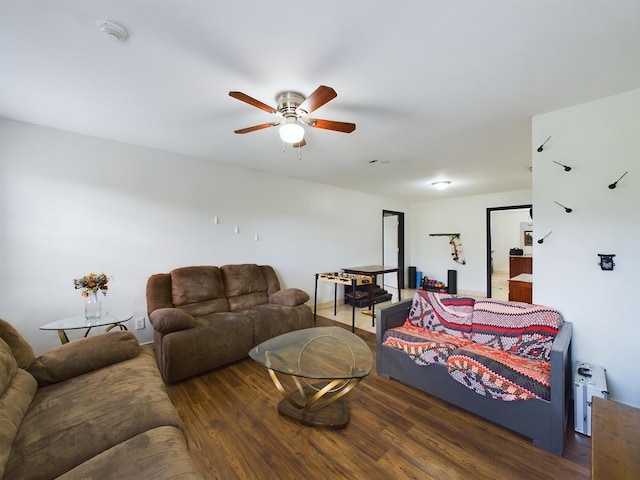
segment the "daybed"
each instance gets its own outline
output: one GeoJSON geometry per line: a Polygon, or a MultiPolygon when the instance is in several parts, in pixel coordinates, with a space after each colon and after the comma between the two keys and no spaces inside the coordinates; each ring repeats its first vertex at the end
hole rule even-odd
{"type": "Polygon", "coordinates": [[[253,347],[268,339],[284,333],[312,326],[313,318],[311,308],[304,303],[309,300],[309,294],[296,288],[281,290],[279,281],[272,267],[264,265],[248,264],[217,266],[193,266],[174,269],[169,273],[155,274],[148,279],[146,295],[149,319],[154,329],[155,352],[162,376],[166,382],[175,382],[244,358],[253,347]]]}
{"type": "Polygon", "coordinates": [[[517,302],[502,302],[489,299],[478,300],[418,290],[413,300],[407,300],[378,311],[377,322],[377,370],[379,374],[405,383],[532,439],[534,444],[558,455],[562,455],[567,421],[571,387],[571,364],[570,351],[572,324],[564,321],[558,312],[547,307],[517,302]]]}
{"type": "Polygon", "coordinates": [[[0,478],[6,480],[88,479],[117,480],[149,478],[158,479],[203,479],[189,456],[182,423],[168,396],[150,346],[140,346],[132,332],[115,331],[77,340],[55,348],[36,358],[31,347],[12,325],[0,320],[0,478]]]}

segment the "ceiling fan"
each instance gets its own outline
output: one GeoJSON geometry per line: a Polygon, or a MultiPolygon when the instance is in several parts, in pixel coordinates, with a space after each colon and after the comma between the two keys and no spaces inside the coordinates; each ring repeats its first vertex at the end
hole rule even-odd
{"type": "Polygon", "coordinates": [[[281,118],[276,121],[269,122],[241,129],[235,130],[235,134],[243,134],[271,127],[280,126],[279,133],[283,142],[289,143],[296,147],[300,147],[305,145],[303,125],[311,127],[347,133],[353,132],[357,126],[353,123],[342,122],[312,118],[306,116],[335,98],[337,94],[333,88],[321,85],[312,94],[305,98],[301,93],[290,91],[285,91],[276,95],[277,108],[272,107],[241,92],[233,91],[229,92],[230,96],[281,118]]]}

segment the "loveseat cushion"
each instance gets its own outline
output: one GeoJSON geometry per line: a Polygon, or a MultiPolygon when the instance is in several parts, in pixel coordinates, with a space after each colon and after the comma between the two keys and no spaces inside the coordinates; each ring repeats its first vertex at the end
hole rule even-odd
{"type": "Polygon", "coordinates": [[[121,480],[129,478],[143,479],[168,478],[185,480],[203,478],[190,459],[183,433],[178,428],[166,426],[156,428],[139,434],[103,452],[60,476],[57,480],[93,479],[98,480],[121,480]]]}
{"type": "Polygon", "coordinates": [[[404,325],[385,331],[383,338],[382,345],[402,351],[408,355],[417,365],[425,365],[438,364],[445,365],[450,354],[455,350],[462,346],[472,343],[465,339],[444,333],[417,327],[408,320],[404,325]]]}
{"type": "Polygon", "coordinates": [[[561,314],[557,311],[548,307],[519,302],[513,302],[488,299],[475,301],[471,338],[474,342],[507,351],[525,358],[549,361],[552,345],[556,335],[563,322],[561,314]]]}
{"type": "Polygon", "coordinates": [[[418,290],[415,294],[409,314],[407,319],[415,326],[467,339],[471,330],[474,300],[435,293],[422,290],[418,290]]]}
{"type": "Polygon", "coordinates": [[[229,305],[225,296],[225,289],[220,269],[215,266],[192,266],[174,269],[170,272],[172,304],[184,310],[193,316],[198,316],[213,313],[229,311],[229,305]]]}
{"type": "Polygon", "coordinates": [[[31,346],[13,326],[0,318],[0,339],[4,340],[11,350],[13,356],[16,360],[19,368],[26,369],[29,367],[35,358],[34,352],[31,346]]]}
{"type": "Polygon", "coordinates": [[[255,264],[233,264],[220,267],[224,283],[226,295],[229,303],[230,311],[236,311],[252,307],[258,305],[268,303],[269,295],[267,292],[267,283],[259,266],[255,264]]]}
{"type": "Polygon", "coordinates": [[[508,401],[537,399],[550,400],[550,362],[538,360],[532,360],[508,353],[503,350],[479,344],[473,343],[452,351],[447,361],[447,367],[450,374],[456,381],[484,396],[489,396],[497,400],[508,401]]]}
{"type": "Polygon", "coordinates": [[[130,331],[114,331],[103,334],[88,337],[78,341],[69,342],[46,352],[35,360],[29,369],[29,373],[34,376],[40,386],[51,385],[134,357],[138,354],[140,346],[136,337],[130,331]]]}
{"type": "Polygon", "coordinates": [[[269,303],[274,304],[291,307],[303,304],[308,301],[310,297],[305,291],[295,288],[288,288],[290,289],[281,290],[270,295],[268,301],[269,303]]]}
{"type": "MultiPolygon", "coordinates": [[[[19,428],[6,469],[5,478],[14,478],[24,480],[42,480],[59,476],[107,450],[139,434],[160,426],[171,425],[183,430],[183,426],[175,408],[168,397],[157,367],[152,349],[143,345],[136,357],[56,384],[39,388],[19,428]]],[[[122,457],[121,462],[133,462],[134,458],[122,457]]]]}
{"type": "Polygon", "coordinates": [[[165,334],[194,327],[196,323],[194,317],[185,311],[178,308],[163,308],[155,310],[149,315],[149,319],[154,329],[160,333],[165,334]]]}
{"type": "Polygon", "coordinates": [[[0,479],[4,474],[5,468],[19,427],[34,396],[37,388],[36,382],[32,376],[19,367],[8,344],[0,337],[0,479]]]}

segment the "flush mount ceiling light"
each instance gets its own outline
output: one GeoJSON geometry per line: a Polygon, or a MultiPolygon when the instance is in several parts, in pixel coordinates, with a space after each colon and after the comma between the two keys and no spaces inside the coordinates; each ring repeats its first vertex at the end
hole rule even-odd
{"type": "Polygon", "coordinates": [[[284,122],[281,126],[279,130],[279,134],[282,141],[286,143],[295,144],[299,144],[303,140],[305,131],[303,127],[299,124],[296,116],[286,116],[284,122]]]}
{"type": "Polygon", "coordinates": [[[437,182],[432,182],[431,185],[435,188],[439,190],[441,190],[445,189],[449,187],[451,183],[451,181],[435,181],[437,182]]]}
{"type": "Polygon", "coordinates": [[[126,41],[129,36],[125,29],[121,26],[115,23],[107,21],[98,21],[98,27],[100,31],[108,35],[110,35],[121,41],[126,41]]]}

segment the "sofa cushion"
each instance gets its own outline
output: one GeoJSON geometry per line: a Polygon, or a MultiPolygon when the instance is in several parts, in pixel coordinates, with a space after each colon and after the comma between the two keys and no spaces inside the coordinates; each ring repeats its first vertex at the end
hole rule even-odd
{"type": "Polygon", "coordinates": [[[253,321],[243,312],[231,312],[215,313],[195,318],[195,328],[177,331],[161,337],[156,345],[156,351],[158,355],[158,364],[166,382],[174,382],[212,369],[246,357],[249,351],[254,345],[253,321]]]}
{"type": "Polygon", "coordinates": [[[15,373],[0,395],[0,478],[9,478],[4,476],[6,468],[18,430],[36,393],[37,388],[37,384],[34,378],[23,369],[17,369],[15,373]]]}
{"type": "Polygon", "coordinates": [[[309,328],[313,326],[313,314],[310,307],[304,304],[291,307],[284,307],[280,305],[271,303],[266,303],[242,310],[241,314],[246,316],[251,319],[253,326],[253,346],[257,345],[269,339],[285,333],[304,328],[309,328]]]}
{"type": "Polygon", "coordinates": [[[18,366],[11,349],[5,341],[0,337],[0,395],[2,394],[11,382],[18,369],[18,366]]]}
{"type": "Polygon", "coordinates": [[[185,480],[203,478],[190,459],[184,436],[180,430],[174,427],[165,426],[156,428],[139,434],[103,452],[60,476],[57,480],[93,479],[98,480],[121,480],[129,478],[143,479],[168,478],[185,480]]]}
{"type": "Polygon", "coordinates": [[[267,284],[267,294],[270,295],[282,289],[281,288],[278,278],[274,270],[271,266],[267,265],[260,265],[259,268],[267,284]]]}
{"type": "Polygon", "coordinates": [[[536,399],[550,400],[550,363],[545,361],[528,359],[494,348],[484,345],[473,343],[451,352],[447,363],[448,371],[454,379],[477,393],[497,400],[508,401],[536,399]]]}
{"type": "Polygon", "coordinates": [[[298,305],[303,304],[308,301],[310,297],[307,293],[302,290],[295,288],[291,288],[283,290],[274,293],[269,296],[268,302],[274,304],[293,307],[298,305]]]}
{"type": "Polygon", "coordinates": [[[40,387],[59,382],[135,357],[139,351],[139,342],[132,332],[126,331],[113,331],[104,334],[88,337],[80,341],[70,342],[48,351],[37,358],[29,369],[29,373],[35,377],[40,387]]]}
{"type": "Polygon", "coordinates": [[[185,311],[178,308],[161,308],[153,311],[149,316],[149,320],[156,331],[165,334],[181,330],[192,328],[195,326],[195,321],[194,317],[185,311]]]}
{"type": "Polygon", "coordinates": [[[5,478],[18,478],[22,480],[40,480],[44,478],[54,478],[67,472],[103,452],[139,434],[160,426],[171,425],[183,430],[182,423],[167,394],[158,370],[152,349],[143,345],[136,357],[56,384],[39,388],[16,436],[5,473],[5,478]]]}
{"type": "Polygon", "coordinates": [[[417,365],[430,365],[435,363],[445,365],[451,352],[460,347],[471,343],[470,341],[462,338],[414,326],[409,320],[404,325],[385,331],[383,338],[382,345],[402,351],[408,355],[417,365]]]}
{"type": "Polygon", "coordinates": [[[229,311],[228,303],[225,297],[225,291],[221,273],[219,268],[214,266],[193,266],[175,269],[170,272],[172,302],[174,306],[182,308],[193,316],[204,315],[211,313],[229,311]]]}
{"type": "Polygon", "coordinates": [[[0,339],[3,339],[10,348],[19,368],[26,369],[29,367],[35,358],[33,350],[31,346],[13,326],[0,318],[0,339]]]}
{"type": "Polygon", "coordinates": [[[252,307],[258,305],[268,303],[269,296],[267,292],[267,282],[263,276],[260,268],[255,264],[237,264],[235,265],[227,265],[220,267],[224,283],[230,311],[236,311],[252,307]]]}
{"type": "Polygon", "coordinates": [[[473,316],[473,322],[471,330],[471,339],[476,343],[482,344],[497,348],[531,359],[549,360],[553,341],[563,322],[562,317],[559,312],[548,307],[518,302],[512,302],[487,299],[476,301],[473,316]]]}
{"type": "Polygon", "coordinates": [[[411,323],[415,326],[451,335],[462,338],[467,338],[471,330],[472,320],[472,314],[468,305],[474,300],[472,299],[455,300],[455,297],[422,290],[418,290],[415,294],[408,318],[411,323]]]}

